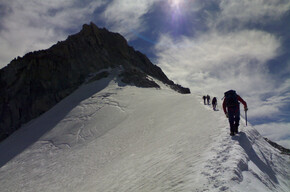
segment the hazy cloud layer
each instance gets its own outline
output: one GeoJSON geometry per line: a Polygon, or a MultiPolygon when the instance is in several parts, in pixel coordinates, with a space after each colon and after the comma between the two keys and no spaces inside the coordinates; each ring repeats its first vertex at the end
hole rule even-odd
{"type": "Polygon", "coordinates": [[[149,10],[152,5],[157,1],[155,0],[133,0],[135,1],[129,0],[114,0],[107,8],[103,13],[102,16],[105,21],[110,28],[111,30],[116,31],[123,34],[129,40],[135,36],[132,33],[132,31],[136,31],[140,32],[144,31],[147,27],[143,21],[142,16],[146,14],[149,10]]]}
{"type": "Polygon", "coordinates": [[[253,1],[245,0],[234,1],[230,0],[221,0],[220,6],[221,10],[221,13],[219,19],[218,17],[218,21],[224,21],[229,22],[234,20],[238,20],[241,23],[255,22],[259,23],[263,23],[275,20],[280,18],[284,13],[290,9],[290,2],[286,0],[257,0],[253,1]]]}

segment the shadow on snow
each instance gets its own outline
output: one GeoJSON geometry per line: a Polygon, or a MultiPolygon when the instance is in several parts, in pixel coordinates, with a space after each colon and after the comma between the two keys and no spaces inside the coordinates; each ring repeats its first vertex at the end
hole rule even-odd
{"type": "Polygon", "coordinates": [[[240,132],[239,135],[241,136],[237,137],[234,137],[231,139],[236,140],[237,140],[242,148],[243,148],[249,158],[249,160],[253,162],[263,173],[267,174],[272,181],[277,184],[279,183],[275,173],[272,169],[270,164],[269,162],[262,152],[260,151],[263,157],[264,161],[262,161],[253,148],[251,143],[249,139],[245,133],[244,132],[240,132]]]}

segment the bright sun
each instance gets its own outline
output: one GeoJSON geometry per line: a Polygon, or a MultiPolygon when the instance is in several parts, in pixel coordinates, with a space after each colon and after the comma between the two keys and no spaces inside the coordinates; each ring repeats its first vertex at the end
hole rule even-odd
{"type": "Polygon", "coordinates": [[[176,8],[180,7],[180,4],[184,1],[182,0],[169,0],[169,2],[171,6],[171,7],[175,7],[176,8]]]}

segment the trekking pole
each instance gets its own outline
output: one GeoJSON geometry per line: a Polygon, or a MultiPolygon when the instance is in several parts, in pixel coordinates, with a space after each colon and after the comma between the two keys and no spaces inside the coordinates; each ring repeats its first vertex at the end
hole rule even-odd
{"type": "Polygon", "coordinates": [[[247,111],[245,109],[245,115],[246,125],[247,127],[247,111]]]}

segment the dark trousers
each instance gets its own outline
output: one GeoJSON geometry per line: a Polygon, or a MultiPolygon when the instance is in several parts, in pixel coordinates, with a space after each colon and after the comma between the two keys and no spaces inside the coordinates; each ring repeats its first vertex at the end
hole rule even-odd
{"type": "Polygon", "coordinates": [[[217,104],[216,103],[212,103],[213,109],[213,110],[217,110],[216,109],[217,104]]]}
{"type": "Polygon", "coordinates": [[[236,106],[232,107],[228,107],[228,117],[230,125],[230,130],[233,134],[233,132],[238,132],[238,128],[240,119],[240,111],[239,106],[236,106]]]}

